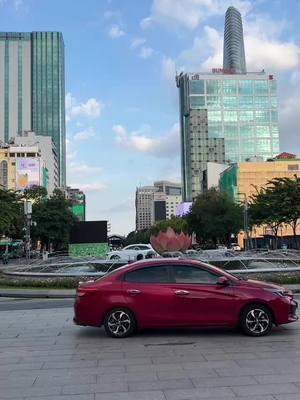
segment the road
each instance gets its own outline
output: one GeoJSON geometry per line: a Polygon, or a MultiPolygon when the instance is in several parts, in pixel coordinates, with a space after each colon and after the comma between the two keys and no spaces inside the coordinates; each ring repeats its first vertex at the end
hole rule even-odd
{"type": "Polygon", "coordinates": [[[75,299],[27,299],[29,298],[23,299],[18,299],[6,298],[0,297],[0,311],[24,310],[47,309],[61,308],[72,307],[75,299]]]}
{"type": "MultiPolygon", "coordinates": [[[[300,323],[296,323],[274,329],[270,336],[259,338],[248,337],[235,330],[177,330],[142,332],[127,339],[121,340],[108,338],[102,329],[74,326],[72,322],[72,309],[66,304],[71,300],[24,300],[28,307],[61,304],[62,308],[9,310],[0,312],[0,400],[183,400],[214,400],[218,399],[235,400],[300,400],[300,323]]],[[[17,307],[22,307],[22,300],[1,300],[2,308],[13,304],[17,307]]]]}

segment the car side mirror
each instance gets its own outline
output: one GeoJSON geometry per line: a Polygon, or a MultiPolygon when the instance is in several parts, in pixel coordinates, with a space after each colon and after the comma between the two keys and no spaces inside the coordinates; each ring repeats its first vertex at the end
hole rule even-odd
{"type": "Polygon", "coordinates": [[[219,285],[226,286],[230,285],[230,282],[228,278],[224,276],[220,276],[217,281],[218,286],[219,285]]]}

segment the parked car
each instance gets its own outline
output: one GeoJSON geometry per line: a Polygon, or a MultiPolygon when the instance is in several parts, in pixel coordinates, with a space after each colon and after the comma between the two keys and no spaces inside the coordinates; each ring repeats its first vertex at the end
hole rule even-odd
{"type": "Polygon", "coordinates": [[[231,243],[230,248],[232,250],[237,251],[241,251],[241,247],[236,243],[231,243]]]}
{"type": "Polygon", "coordinates": [[[142,328],[199,327],[203,326],[218,327],[241,327],[245,334],[253,336],[262,336],[270,333],[273,324],[278,325],[297,321],[297,304],[294,300],[292,292],[280,286],[269,283],[251,280],[242,280],[216,267],[195,260],[181,259],[168,259],[162,258],[133,263],[119,268],[95,281],[87,283],[82,283],[78,286],[74,308],[74,322],[79,325],[83,325],[99,327],[103,325],[107,334],[112,337],[123,338],[142,328]]]}
{"type": "Polygon", "coordinates": [[[107,259],[114,260],[122,259],[123,260],[140,260],[146,258],[151,258],[156,255],[156,253],[150,244],[133,244],[125,247],[121,250],[109,252],[107,256],[107,259]]]}

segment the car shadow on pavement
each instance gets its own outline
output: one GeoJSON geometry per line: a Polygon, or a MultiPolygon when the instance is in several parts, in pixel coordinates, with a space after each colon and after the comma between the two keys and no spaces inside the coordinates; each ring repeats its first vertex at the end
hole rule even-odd
{"type": "MultiPolygon", "coordinates": [[[[246,338],[256,340],[262,338],[254,338],[244,335],[239,328],[225,328],[184,328],[162,329],[146,329],[122,340],[131,340],[139,337],[142,341],[148,338],[164,338],[168,340],[173,338],[185,340],[189,343],[192,342],[193,338],[198,339],[201,337],[219,338],[217,339],[232,337],[246,338]]],[[[83,338],[100,338],[112,340],[118,340],[107,337],[102,326],[101,328],[95,327],[77,327],[76,336],[83,338]]],[[[274,327],[271,333],[268,337],[273,338],[287,336],[289,337],[295,335],[295,331],[300,330],[300,323],[295,325],[274,327]]]]}

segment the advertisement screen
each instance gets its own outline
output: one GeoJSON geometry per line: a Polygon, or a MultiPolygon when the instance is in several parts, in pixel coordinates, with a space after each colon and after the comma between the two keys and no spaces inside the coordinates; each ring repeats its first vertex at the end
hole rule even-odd
{"type": "Polygon", "coordinates": [[[24,191],[24,190],[29,188],[34,185],[40,185],[40,171],[39,160],[35,158],[16,158],[16,190],[24,191]]]}

